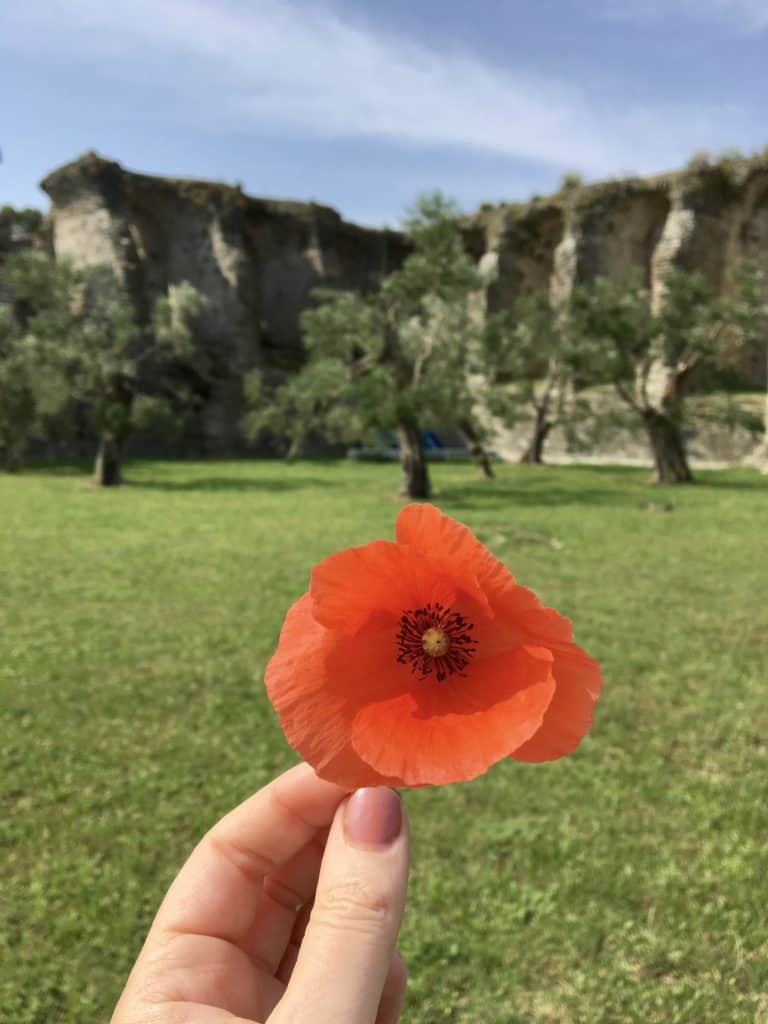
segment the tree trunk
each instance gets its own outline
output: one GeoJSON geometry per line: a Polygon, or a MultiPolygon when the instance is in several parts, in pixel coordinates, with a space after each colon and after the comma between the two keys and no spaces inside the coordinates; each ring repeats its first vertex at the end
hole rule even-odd
{"type": "Polygon", "coordinates": [[[301,453],[303,442],[303,437],[301,438],[295,438],[291,440],[289,447],[285,455],[285,461],[290,463],[296,460],[301,453]]]}
{"type": "Polygon", "coordinates": [[[746,459],[747,464],[751,465],[768,474],[768,390],[766,394],[764,410],[764,432],[763,437],[754,449],[746,459]]]}
{"type": "Polygon", "coordinates": [[[688,464],[685,444],[679,423],[671,416],[654,408],[644,411],[644,420],[654,460],[654,473],[652,477],[652,483],[693,483],[693,476],[688,464]]]}
{"type": "Polygon", "coordinates": [[[490,479],[494,478],[494,474],[490,459],[480,438],[473,424],[467,420],[462,420],[459,424],[459,428],[465,439],[473,461],[484,478],[490,479]]]}
{"type": "Polygon", "coordinates": [[[749,454],[744,461],[747,465],[752,466],[765,474],[768,474],[768,429],[767,427],[765,437],[749,454]]]}
{"type": "Polygon", "coordinates": [[[92,481],[95,486],[116,486],[122,483],[120,444],[112,434],[104,434],[101,438],[98,452],[95,463],[92,481]]]}
{"type": "Polygon", "coordinates": [[[539,465],[543,464],[543,452],[545,441],[553,426],[552,422],[547,419],[545,413],[537,411],[534,423],[533,434],[529,444],[520,459],[520,464],[528,464],[539,465]]]}
{"type": "Polygon", "coordinates": [[[399,444],[400,462],[402,473],[401,494],[410,498],[425,499],[430,498],[430,484],[427,464],[424,455],[420,431],[417,426],[410,424],[398,424],[397,435],[399,444]]]}
{"type": "Polygon", "coordinates": [[[22,459],[21,454],[16,448],[10,447],[0,452],[0,463],[3,469],[6,473],[13,474],[20,472],[22,465],[22,459]]]}

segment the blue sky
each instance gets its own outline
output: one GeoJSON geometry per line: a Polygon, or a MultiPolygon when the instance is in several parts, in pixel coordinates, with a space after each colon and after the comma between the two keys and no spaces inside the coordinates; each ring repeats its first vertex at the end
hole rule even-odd
{"type": "Polygon", "coordinates": [[[768,0],[472,0],[130,0],[0,0],[0,204],[47,206],[36,184],[47,171],[91,148],[139,171],[240,182],[249,193],[321,201],[363,224],[395,223],[419,191],[439,187],[469,211],[485,200],[519,199],[554,189],[565,170],[580,170],[588,180],[619,174],[656,172],[681,165],[697,148],[755,151],[768,143],[768,0]]]}

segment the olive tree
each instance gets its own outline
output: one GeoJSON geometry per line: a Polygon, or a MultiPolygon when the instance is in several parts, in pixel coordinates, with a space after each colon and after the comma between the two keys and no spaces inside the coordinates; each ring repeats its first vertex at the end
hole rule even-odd
{"type": "Polygon", "coordinates": [[[74,275],[68,267],[58,268],[44,255],[30,250],[10,255],[2,267],[2,281],[7,300],[0,308],[0,464],[8,471],[18,471],[31,440],[44,437],[49,424],[66,403],[68,396],[62,356],[57,340],[66,329],[68,317],[67,304],[74,275]]]}
{"type": "Polygon", "coordinates": [[[405,225],[413,247],[401,266],[387,276],[376,291],[366,295],[325,291],[316,293],[316,305],[303,313],[301,321],[307,360],[300,372],[270,392],[259,375],[251,375],[246,388],[253,406],[244,423],[249,437],[265,427],[289,440],[289,452],[296,454],[309,429],[317,428],[330,440],[349,441],[381,431],[395,430],[398,441],[403,493],[418,499],[430,495],[430,481],[421,435],[426,424],[457,427],[467,435],[479,463],[491,472],[482,444],[482,431],[475,418],[468,368],[471,349],[483,328],[474,300],[481,285],[480,273],[464,248],[460,220],[454,205],[436,193],[420,199],[405,225]]]}
{"type": "Polygon", "coordinates": [[[523,464],[543,464],[546,440],[555,427],[564,426],[570,430],[585,405],[574,393],[573,382],[579,359],[579,340],[573,329],[568,304],[555,302],[546,292],[534,292],[518,300],[510,316],[498,313],[495,320],[489,317],[483,336],[485,340],[479,367],[486,380],[486,403],[489,410],[510,427],[523,422],[530,423],[530,435],[520,459],[523,464]]]}
{"type": "Polygon", "coordinates": [[[9,310],[0,308],[0,464],[8,472],[18,471],[21,467],[26,450],[31,440],[45,434],[47,422],[59,412],[66,400],[66,389],[63,377],[42,340],[31,333],[21,332],[13,322],[9,310]]]}
{"type": "Polygon", "coordinates": [[[3,267],[3,281],[12,301],[0,308],[0,452],[7,465],[17,465],[30,437],[41,432],[45,421],[66,407],[84,410],[99,441],[93,479],[97,485],[113,485],[121,483],[121,460],[125,441],[141,419],[146,420],[149,408],[186,403],[189,393],[172,369],[193,351],[193,324],[203,307],[202,296],[186,282],[175,285],[155,302],[150,322],[140,323],[129,295],[119,277],[107,266],[76,268],[64,260],[55,262],[41,253],[29,251],[10,256],[3,267]]]}
{"type": "Polygon", "coordinates": [[[156,299],[150,324],[139,325],[133,305],[123,284],[109,266],[100,266],[83,271],[72,309],[72,322],[66,336],[65,358],[71,398],[87,406],[93,427],[99,438],[92,482],[99,486],[113,486],[122,483],[122,458],[126,440],[146,413],[148,400],[157,403],[188,400],[187,390],[179,386],[169,371],[174,360],[182,360],[191,353],[193,338],[192,324],[203,308],[203,299],[193,287],[185,282],[170,288],[168,294],[156,299]]]}
{"type": "MultiPolygon", "coordinates": [[[[768,274],[755,264],[747,264],[737,270],[740,298],[737,310],[739,332],[753,351],[764,361],[768,381],[768,274]]],[[[748,462],[768,473],[768,383],[767,385],[761,427],[762,437],[748,458],[748,462]]]]}
{"type": "Polygon", "coordinates": [[[646,285],[637,274],[619,282],[600,277],[590,288],[576,288],[572,297],[572,315],[580,333],[582,355],[596,380],[610,381],[617,394],[645,430],[654,462],[654,483],[687,483],[693,480],[687,454],[685,431],[688,415],[687,401],[697,374],[706,370],[714,378],[736,344],[750,344],[761,312],[754,285],[756,270],[746,265],[734,272],[732,293],[725,297],[714,295],[701,274],[675,269],[664,278],[662,293],[655,305],[646,285]]]}

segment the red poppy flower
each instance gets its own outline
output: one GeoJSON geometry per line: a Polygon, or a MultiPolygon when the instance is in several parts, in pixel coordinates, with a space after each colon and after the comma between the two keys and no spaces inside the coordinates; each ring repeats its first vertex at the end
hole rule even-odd
{"type": "Polygon", "coordinates": [[[552,760],[572,752],[589,729],[601,684],[599,665],[572,642],[572,624],[515,581],[509,572],[465,526],[426,503],[404,507],[396,523],[396,542],[377,541],[330,556],[313,569],[310,588],[287,613],[277,649],[266,670],[266,686],[288,740],[321,777],[351,788],[376,785],[418,786],[470,780],[507,755],[525,763],[552,760]]]}

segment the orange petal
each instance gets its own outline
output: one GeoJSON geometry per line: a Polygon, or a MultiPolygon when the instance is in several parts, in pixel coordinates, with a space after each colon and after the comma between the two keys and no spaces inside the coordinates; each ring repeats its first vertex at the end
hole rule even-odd
{"type": "MultiPolygon", "coordinates": [[[[529,607],[520,614],[517,620],[521,628],[534,639],[546,641],[555,641],[563,643],[571,643],[573,639],[573,626],[571,621],[553,609],[542,605],[536,597],[537,607],[529,607]]],[[[528,588],[518,587],[517,591],[524,591],[528,588]]],[[[533,595],[532,591],[526,592],[533,595]]]]}
{"type": "Polygon", "coordinates": [[[288,742],[324,778],[352,788],[363,785],[391,784],[391,780],[366,767],[351,747],[351,728],[355,715],[370,700],[387,700],[412,686],[413,678],[407,667],[396,663],[396,624],[377,629],[367,629],[354,637],[329,630],[318,623],[312,613],[312,597],[306,593],[288,612],[277,649],[266,670],[267,692],[278,714],[288,742]]]}
{"type": "Polygon", "coordinates": [[[279,716],[288,741],[315,769],[321,760],[338,755],[348,743],[339,714],[342,702],[326,693],[326,661],[332,649],[332,635],[316,622],[312,614],[312,600],[307,592],[288,611],[280,636],[278,646],[266,669],[265,682],[268,695],[279,716]],[[328,712],[322,722],[314,717],[314,710],[319,704],[328,712]],[[342,728],[333,727],[337,718],[342,724],[342,728]]]}
{"type": "Polygon", "coordinates": [[[314,617],[325,627],[353,634],[373,615],[381,616],[386,613],[399,618],[403,611],[435,600],[450,606],[457,594],[454,580],[429,559],[414,558],[395,543],[384,541],[376,541],[364,546],[346,549],[323,560],[313,569],[310,589],[314,617]]]}
{"type": "Polygon", "coordinates": [[[574,644],[551,646],[554,662],[552,670],[556,685],[555,694],[544,717],[541,727],[532,737],[512,754],[513,759],[526,762],[539,762],[557,759],[572,752],[591,728],[594,706],[601,689],[602,682],[599,664],[574,644]]]}
{"type": "Polygon", "coordinates": [[[383,786],[397,787],[402,784],[399,779],[382,775],[361,759],[349,744],[342,752],[326,763],[316,773],[321,777],[351,791],[360,787],[383,786]]]}
{"type": "Polygon", "coordinates": [[[520,647],[513,651],[478,660],[468,667],[466,677],[452,676],[441,684],[431,676],[424,680],[413,677],[412,686],[388,698],[372,701],[361,708],[352,725],[352,745],[361,758],[383,776],[399,779],[399,785],[418,786],[468,780],[477,776],[526,742],[539,729],[554,691],[551,656],[545,649],[520,647]]]}
{"type": "Polygon", "coordinates": [[[443,557],[451,562],[457,574],[475,576],[493,615],[526,631],[532,636],[567,641],[572,640],[572,629],[569,622],[552,609],[544,607],[535,593],[529,589],[518,585],[508,568],[488,550],[466,526],[429,504],[411,504],[402,509],[396,523],[396,535],[398,543],[409,546],[425,554],[443,557]]]}
{"type": "Polygon", "coordinates": [[[463,575],[475,576],[483,589],[486,585],[507,586],[516,584],[514,578],[505,565],[495,558],[465,525],[445,514],[431,504],[411,504],[402,509],[396,521],[396,537],[398,544],[407,545],[429,556],[449,559],[463,575]]]}

